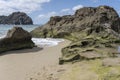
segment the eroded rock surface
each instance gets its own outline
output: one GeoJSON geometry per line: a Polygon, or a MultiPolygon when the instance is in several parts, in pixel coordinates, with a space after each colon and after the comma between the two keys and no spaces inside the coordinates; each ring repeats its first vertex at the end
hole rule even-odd
{"type": "MultiPolygon", "coordinates": [[[[44,38],[48,37],[59,38],[63,38],[71,40],[72,42],[70,45],[62,49],[62,56],[60,59],[60,60],[65,61],[74,60],[74,59],[78,54],[81,57],[84,55],[84,59],[88,59],[86,58],[92,59],[108,57],[113,57],[118,53],[117,51],[117,47],[120,43],[120,35],[119,37],[120,29],[120,21],[119,17],[117,13],[112,7],[106,6],[100,6],[98,7],[85,7],[77,10],[74,15],[68,15],[60,17],[60,16],[51,17],[49,21],[44,25],[32,31],[31,34],[35,37],[44,37],[44,38]],[[87,57],[89,56],[88,54],[90,53],[93,55],[94,52],[94,56],[91,57],[87,57]],[[84,54],[88,53],[87,55],[84,54]]],[[[82,59],[82,58],[78,58],[78,59],[82,59]]]]}

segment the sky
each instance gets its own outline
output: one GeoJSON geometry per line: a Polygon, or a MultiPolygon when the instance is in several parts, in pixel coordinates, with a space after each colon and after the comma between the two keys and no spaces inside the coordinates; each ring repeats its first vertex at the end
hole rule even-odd
{"type": "Polygon", "coordinates": [[[120,16],[120,0],[0,0],[0,15],[8,15],[12,13],[12,12],[16,12],[18,11],[27,13],[32,19],[35,25],[36,24],[44,24],[49,20],[51,16],[58,16],[69,15],[73,15],[77,9],[85,7],[96,7],[101,5],[105,5],[113,7],[117,12],[120,16]]]}

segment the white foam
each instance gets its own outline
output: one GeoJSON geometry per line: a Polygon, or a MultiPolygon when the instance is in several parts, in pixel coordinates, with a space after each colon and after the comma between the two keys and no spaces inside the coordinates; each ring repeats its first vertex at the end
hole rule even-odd
{"type": "Polygon", "coordinates": [[[0,36],[0,39],[5,37],[7,35],[2,35],[4,36],[0,36]]]}
{"type": "Polygon", "coordinates": [[[48,47],[57,45],[59,45],[57,44],[61,42],[65,40],[63,39],[58,39],[46,38],[32,38],[32,40],[38,47],[42,47],[40,46],[44,47],[48,47]]]}
{"type": "MultiPolygon", "coordinates": [[[[36,45],[39,47],[49,47],[57,45],[59,45],[57,44],[61,42],[65,40],[63,39],[59,39],[47,38],[32,38],[32,40],[35,44],[36,45]]],[[[3,38],[7,35],[2,35],[4,36],[0,36],[0,38],[3,38]]]]}

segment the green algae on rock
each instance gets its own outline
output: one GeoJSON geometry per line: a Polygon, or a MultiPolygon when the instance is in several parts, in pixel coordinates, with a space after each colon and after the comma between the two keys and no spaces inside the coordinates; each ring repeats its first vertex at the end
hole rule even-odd
{"type": "Polygon", "coordinates": [[[62,55],[60,59],[60,64],[64,62],[70,61],[78,59],[79,60],[88,59],[92,59],[110,57],[115,57],[117,53],[118,55],[117,48],[117,47],[120,43],[120,35],[119,37],[120,29],[120,21],[119,17],[117,13],[112,7],[106,6],[101,6],[97,7],[85,7],[77,10],[74,15],[68,15],[60,17],[59,16],[51,17],[49,22],[44,25],[38,28],[37,28],[31,32],[32,36],[37,37],[42,37],[47,38],[45,37],[60,38],[64,38],[72,41],[70,45],[62,49],[62,55]],[[77,55],[77,59],[76,57],[77,55]],[[89,57],[90,56],[92,57],[89,57]]]}

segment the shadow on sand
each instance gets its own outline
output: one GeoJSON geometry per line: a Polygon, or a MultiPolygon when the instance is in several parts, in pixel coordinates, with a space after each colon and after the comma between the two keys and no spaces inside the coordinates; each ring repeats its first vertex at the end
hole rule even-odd
{"type": "Polygon", "coordinates": [[[43,48],[39,47],[35,47],[31,49],[25,49],[17,50],[9,51],[1,53],[0,52],[0,56],[3,56],[9,54],[23,54],[28,53],[37,52],[43,50],[43,48]]]}

